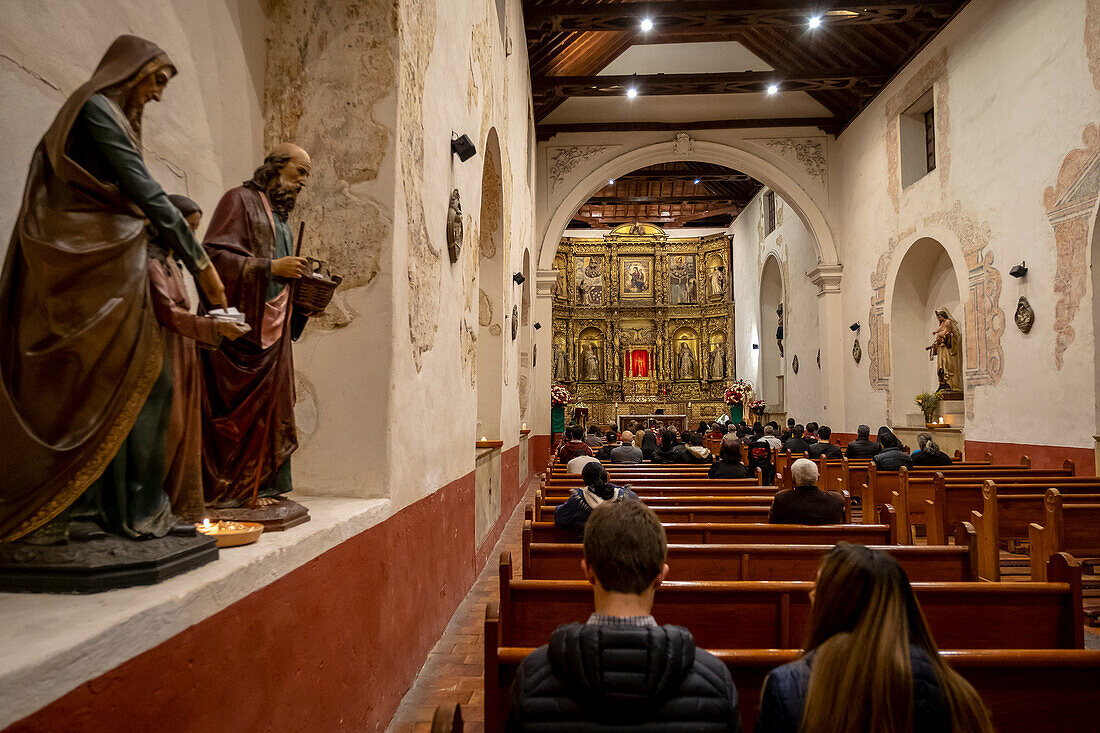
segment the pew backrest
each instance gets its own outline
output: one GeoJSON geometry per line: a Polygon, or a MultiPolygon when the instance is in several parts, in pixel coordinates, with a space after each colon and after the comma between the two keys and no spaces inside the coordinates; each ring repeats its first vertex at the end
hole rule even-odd
{"type": "Polygon", "coordinates": [[[1064,555],[1092,558],[1100,557],[1100,503],[1066,504],[1059,490],[1053,488],[1048,490],[1044,498],[1044,515],[1042,524],[1032,523],[1029,527],[1029,535],[1031,542],[1031,564],[1033,581],[1051,578],[1051,567],[1042,565],[1043,558],[1064,555]]]}
{"type": "MultiPolygon", "coordinates": [[[[896,544],[891,526],[854,524],[809,526],[759,523],[670,523],[664,525],[668,544],[832,544],[842,541],[867,545],[891,545],[896,544]]],[[[532,542],[577,542],[576,533],[556,527],[552,522],[524,522],[523,532],[531,532],[532,542]]]]}

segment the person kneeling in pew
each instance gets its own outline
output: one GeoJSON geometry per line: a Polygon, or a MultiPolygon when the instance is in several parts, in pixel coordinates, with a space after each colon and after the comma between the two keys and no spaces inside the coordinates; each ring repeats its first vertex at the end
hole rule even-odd
{"type": "Polygon", "coordinates": [[[906,574],[895,558],[887,552],[841,541],[823,558],[811,596],[812,607],[805,653],[799,660],[774,669],[765,680],[754,733],[860,733],[867,731],[985,733],[993,730],[989,713],[973,686],[943,662],[906,574]]]}
{"type": "Polygon", "coordinates": [[[617,486],[609,482],[607,471],[599,462],[592,462],[584,465],[581,471],[581,477],[585,484],[583,488],[571,489],[569,497],[561,504],[555,508],[554,515],[555,525],[564,529],[577,531],[579,541],[583,541],[586,523],[592,511],[605,502],[619,502],[625,499],[638,501],[637,495],[628,488],[617,486]]]}
{"type": "Polygon", "coordinates": [[[655,592],[668,573],[665,531],[654,512],[638,501],[605,502],[590,513],[584,538],[584,559],[580,566],[594,590],[595,611],[586,622],[561,625],[551,635],[549,643],[535,650],[519,665],[513,686],[508,731],[691,731],[699,733],[736,733],[741,730],[737,693],[727,666],[707,652],[696,648],[690,631],[673,625],[658,626],[651,613],[655,592]]]}
{"type": "Polygon", "coordinates": [[[826,492],[820,490],[816,485],[819,474],[817,464],[811,460],[803,458],[794,461],[790,467],[794,488],[780,491],[775,495],[769,514],[768,522],[774,524],[793,524],[816,525],[844,524],[844,500],[841,494],[832,491],[826,492]]]}

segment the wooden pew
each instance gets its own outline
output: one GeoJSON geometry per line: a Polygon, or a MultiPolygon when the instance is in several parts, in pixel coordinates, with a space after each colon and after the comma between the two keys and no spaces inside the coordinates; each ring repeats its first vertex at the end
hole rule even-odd
{"type": "MultiPolygon", "coordinates": [[[[811,526],[756,523],[727,524],[711,523],[673,523],[663,524],[669,544],[834,544],[841,541],[869,545],[893,545],[895,535],[892,526],[855,524],[811,526]]],[[[531,542],[577,542],[576,533],[558,528],[551,522],[528,522],[524,521],[523,533],[531,532],[531,542]]]]}
{"type": "MultiPolygon", "coordinates": [[[[991,712],[993,725],[999,733],[1035,733],[1049,731],[1084,731],[1094,728],[1096,690],[1100,688],[1100,651],[1086,650],[961,650],[940,652],[947,662],[974,686],[991,712]]],[[[510,690],[519,665],[534,647],[500,647],[495,642],[499,627],[495,604],[488,604],[485,623],[485,733],[502,733],[510,710],[510,690]]],[[[800,650],[753,649],[749,650],[709,649],[729,669],[737,691],[743,732],[750,733],[755,725],[765,678],[772,669],[799,659],[800,650]]]]}
{"type": "MultiPolygon", "coordinates": [[[[879,471],[873,463],[869,466],[867,482],[861,485],[858,491],[853,491],[853,496],[859,495],[864,506],[875,507],[888,501],[894,503],[891,492],[915,491],[917,486],[924,486],[917,479],[921,478],[934,479],[935,473],[943,473],[945,477],[954,477],[979,481],[987,479],[1006,481],[1015,477],[1033,477],[1058,478],[1073,477],[1075,468],[1073,462],[1067,459],[1061,469],[1030,469],[1030,458],[1025,456],[1023,460],[1028,466],[1010,466],[955,464],[951,466],[918,467],[911,470],[903,467],[897,471],[879,471]]],[[[934,486],[928,485],[928,495],[911,497],[903,507],[900,502],[894,504],[899,513],[907,512],[914,502],[934,498],[934,486]]]]}
{"type": "MultiPolygon", "coordinates": [[[[951,649],[968,648],[1083,648],[1083,620],[1080,565],[1063,553],[1050,558],[1047,576],[1055,582],[1009,583],[940,582],[912,584],[939,647],[951,649]]],[[[804,581],[665,582],[656,593],[653,614],[659,623],[681,625],[690,629],[698,645],[708,648],[791,648],[799,644],[810,614],[809,593],[814,583],[804,581]]],[[[501,646],[531,646],[543,643],[559,624],[586,619],[592,610],[592,588],[586,581],[514,580],[510,553],[503,552],[500,561],[500,594],[501,646]]]]}
{"type": "MultiPolygon", "coordinates": [[[[709,479],[705,474],[700,477],[684,478],[648,478],[636,479],[616,478],[609,477],[610,482],[617,485],[630,487],[632,490],[674,488],[693,488],[744,487],[761,487],[759,478],[737,479],[709,479]]],[[[579,488],[585,485],[583,479],[579,476],[573,476],[568,480],[562,480],[549,484],[544,487],[547,491],[556,491],[564,493],[573,488],[579,488]]]]}
{"type": "MultiPolygon", "coordinates": [[[[932,515],[928,523],[928,541],[938,543],[942,532],[961,521],[968,520],[971,512],[981,509],[983,502],[983,487],[988,479],[956,476],[947,476],[937,473],[933,478],[933,496],[925,511],[932,515]]],[[[1044,493],[1047,488],[1058,488],[1064,494],[1081,494],[1100,493],[1100,476],[1062,476],[1055,479],[1044,476],[1020,475],[1011,478],[995,479],[999,495],[1044,493]]],[[[1003,535],[1002,539],[1027,539],[1026,525],[1020,535],[1003,535]]],[[[915,480],[925,481],[925,479],[910,479],[910,484],[915,480]]]]}
{"type": "Polygon", "coordinates": [[[1031,523],[1030,530],[1032,580],[1041,580],[1052,577],[1050,567],[1043,565],[1042,558],[1058,557],[1057,553],[1090,558],[1100,557],[1100,503],[1065,504],[1059,489],[1049,489],[1044,498],[1044,517],[1042,523],[1031,523]]]}
{"type": "MultiPolygon", "coordinates": [[[[1004,539],[1024,539],[1030,537],[1029,528],[1033,523],[1044,524],[1047,520],[1047,506],[1050,490],[1058,494],[1058,489],[1047,489],[1037,486],[1026,492],[1001,491],[1001,487],[988,479],[983,487],[983,503],[981,512],[975,511],[971,512],[971,523],[976,530],[980,577],[992,581],[1000,581],[1000,541],[1004,539]]],[[[1100,493],[1077,493],[1058,498],[1068,500],[1071,505],[1084,504],[1100,505],[1100,493]]],[[[1064,546],[1057,549],[1040,547],[1039,553],[1032,552],[1032,562],[1042,575],[1046,559],[1056,552],[1065,551],[1064,546]]]]}
{"type": "MultiPolygon", "coordinates": [[[[693,581],[813,581],[823,557],[834,545],[773,545],[769,544],[741,545],[713,545],[668,545],[669,579],[693,581]]],[[[973,531],[969,529],[969,536],[964,532],[956,546],[880,546],[876,548],[890,552],[901,564],[911,581],[944,581],[961,582],[977,580],[977,551],[973,531]]],[[[580,564],[584,552],[580,543],[531,543],[525,533],[522,548],[522,577],[526,579],[557,580],[583,580],[580,564]]]]}

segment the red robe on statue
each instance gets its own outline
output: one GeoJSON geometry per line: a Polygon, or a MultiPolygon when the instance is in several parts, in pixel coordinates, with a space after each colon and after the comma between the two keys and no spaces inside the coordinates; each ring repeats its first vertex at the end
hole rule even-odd
{"type": "Polygon", "coordinates": [[[206,501],[218,507],[249,506],[254,496],[273,496],[290,490],[289,458],[298,445],[293,409],[295,399],[290,328],[289,284],[270,275],[271,262],[289,245],[290,233],[286,223],[274,217],[263,193],[243,185],[225,193],[210,221],[204,244],[225,285],[228,303],[243,312],[252,332],[233,341],[224,341],[218,350],[202,353],[205,383],[203,406],[203,467],[206,501]]]}

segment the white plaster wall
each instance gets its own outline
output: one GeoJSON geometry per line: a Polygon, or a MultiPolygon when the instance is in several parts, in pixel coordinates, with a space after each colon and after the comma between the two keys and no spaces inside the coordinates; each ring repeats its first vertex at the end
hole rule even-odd
{"type": "Polygon", "coordinates": [[[774,369],[764,369],[765,355],[774,345],[778,321],[773,307],[761,312],[761,281],[767,259],[774,257],[778,264],[784,290],[784,355],[781,359],[785,398],[783,406],[790,415],[801,421],[815,420],[828,425],[820,370],[817,365],[817,351],[820,346],[818,312],[818,289],[805,275],[817,265],[817,254],[813,235],[780,196],[776,196],[776,229],[763,238],[762,190],[731,224],[729,231],[733,236],[738,376],[752,381],[759,396],[766,396],[771,407],[777,407],[773,398],[775,379],[774,369]],[[792,361],[797,354],[799,361],[799,374],[793,372],[792,361]],[[760,350],[751,349],[754,343],[760,345],[760,350]]]}
{"type": "Polygon", "coordinates": [[[67,0],[10,0],[4,3],[0,30],[0,125],[6,144],[0,150],[0,166],[7,174],[7,182],[0,187],[0,248],[5,250],[18,210],[27,167],[35,147],[69,94],[89,77],[109,45],[119,34],[132,33],[156,42],[169,54],[179,72],[166,89],[163,102],[146,107],[143,135],[147,162],[155,177],[169,193],[185,193],[211,213],[224,190],[248,178],[262,156],[265,11],[263,0],[152,0],[140,3],[117,0],[74,2],[67,0]]]}
{"type": "MultiPolygon", "coordinates": [[[[487,0],[437,0],[433,9],[419,13],[420,23],[434,22],[434,36],[424,77],[423,104],[423,171],[422,197],[431,245],[442,253],[438,266],[439,309],[433,347],[422,354],[419,371],[415,363],[408,316],[410,305],[408,227],[401,215],[395,216],[393,260],[393,322],[389,340],[393,362],[388,400],[392,408],[387,421],[390,495],[397,509],[474,470],[477,393],[470,378],[476,357],[464,363],[468,343],[462,337],[464,322],[477,332],[477,260],[483,153],[489,130],[495,128],[500,142],[504,209],[504,241],[501,249],[504,308],[510,319],[505,329],[503,364],[508,384],[500,384],[502,449],[518,446],[520,425],[516,369],[520,340],[511,341],[510,318],[512,304],[519,304],[521,289],[510,278],[522,265],[523,249],[532,248],[533,195],[526,176],[529,133],[530,85],[519,0],[509,0],[506,15],[512,53],[505,55],[495,2],[487,0]],[[453,187],[461,191],[466,241],[459,262],[452,265],[446,253],[446,205],[453,187]],[[464,163],[450,153],[451,132],[469,135],[479,153],[464,163]]],[[[404,213],[408,201],[398,184],[394,211],[404,213]]],[[[550,352],[540,349],[539,362],[550,352]]]]}
{"type": "MultiPolygon", "coordinates": [[[[871,294],[870,277],[892,237],[903,242],[893,254],[895,268],[905,246],[927,233],[945,244],[956,264],[963,260],[957,239],[930,220],[938,213],[950,211],[955,202],[991,229],[989,247],[1003,279],[1000,301],[1007,323],[1003,337],[1004,373],[998,385],[976,387],[968,407],[966,436],[969,440],[1051,443],[1090,447],[1094,423],[1094,357],[1090,294],[1086,293],[1073,325],[1077,335],[1059,372],[1053,362],[1056,256],[1054,234],[1042,202],[1045,188],[1054,184],[1066,153],[1080,147],[1085,124],[1100,122],[1100,95],[1090,76],[1084,39],[1086,0],[973,0],[838,139],[839,163],[843,183],[838,222],[844,266],[843,295],[844,322],[863,322],[864,359],[858,367],[848,356],[844,385],[851,408],[849,424],[886,422],[887,395],[871,388],[868,377],[867,323],[871,294]],[[934,172],[901,192],[897,212],[888,196],[885,101],[910,81],[927,62],[946,52],[946,97],[950,131],[937,142],[940,167],[949,163],[947,176],[934,172]],[[1028,336],[1019,332],[1011,321],[1019,295],[1027,295],[1036,313],[1036,325],[1028,336]],[[1024,282],[1008,277],[1008,269],[1025,259],[1031,271],[1024,282]]],[[[896,420],[904,416],[914,395],[894,394],[896,420]]]]}

